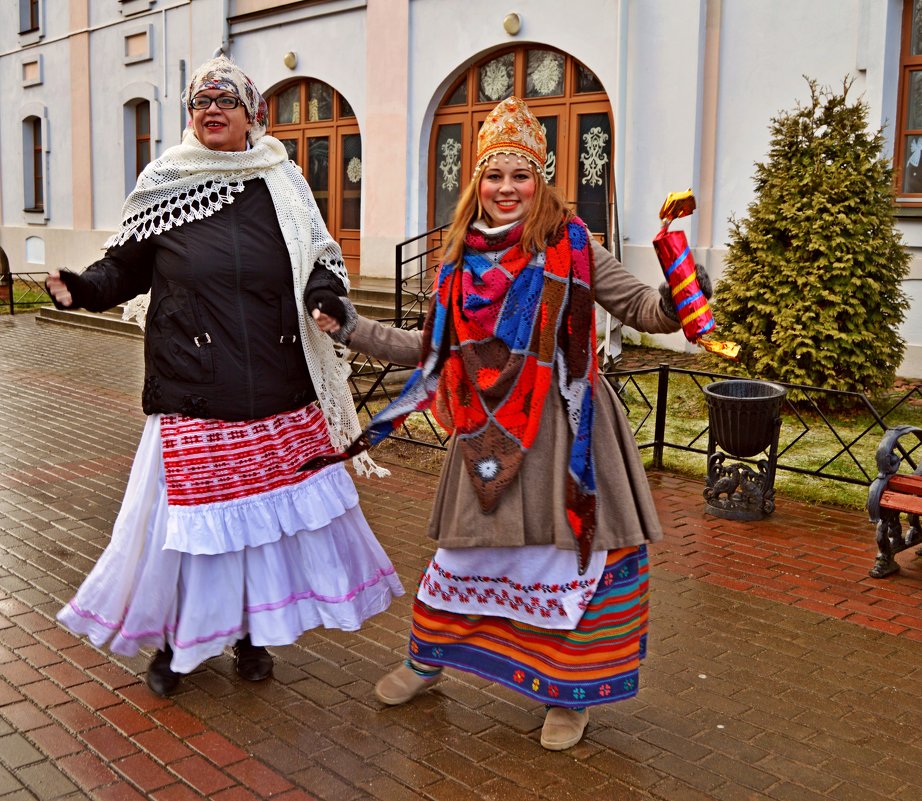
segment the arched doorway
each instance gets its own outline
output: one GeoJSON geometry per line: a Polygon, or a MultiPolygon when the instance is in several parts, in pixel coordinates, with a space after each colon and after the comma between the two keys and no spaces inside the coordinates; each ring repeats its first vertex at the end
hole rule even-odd
{"type": "Polygon", "coordinates": [[[329,232],[341,246],[346,266],[350,274],[359,274],[362,172],[361,138],[355,114],[348,102],[328,84],[314,79],[298,79],[280,86],[268,99],[270,112],[268,132],[283,143],[289,154],[302,170],[311,188],[329,232]]]}
{"type": "Polygon", "coordinates": [[[525,45],[495,53],[469,68],[446,92],[435,115],[430,143],[429,207],[428,220],[431,228],[449,222],[461,190],[471,174],[476,151],[476,136],[485,117],[500,100],[513,94],[523,98],[545,128],[548,144],[546,172],[549,182],[557,186],[593,232],[606,242],[612,227],[610,220],[613,199],[612,172],[614,136],[610,101],[597,77],[576,59],[554,49],[532,45],[525,45]]]}

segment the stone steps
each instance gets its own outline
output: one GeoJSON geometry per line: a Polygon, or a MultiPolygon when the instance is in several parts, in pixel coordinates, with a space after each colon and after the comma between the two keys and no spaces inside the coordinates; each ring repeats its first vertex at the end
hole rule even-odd
{"type": "Polygon", "coordinates": [[[59,310],[52,306],[40,307],[36,315],[36,321],[40,323],[63,325],[76,328],[89,329],[125,336],[137,338],[143,338],[143,332],[135,322],[122,320],[122,308],[118,307],[102,313],[94,313],[81,310],[59,310]]]}
{"type": "Polygon", "coordinates": [[[376,320],[392,320],[394,316],[394,280],[385,278],[373,278],[356,276],[351,278],[351,285],[349,297],[359,314],[376,320]]]}
{"type": "MultiPolygon", "coordinates": [[[[143,338],[143,332],[135,322],[122,321],[122,306],[100,313],[93,313],[80,310],[59,310],[50,305],[39,309],[36,315],[37,322],[99,331],[136,338],[143,338]]],[[[351,280],[350,298],[359,314],[373,319],[394,320],[394,284],[393,279],[356,277],[351,280]]],[[[383,381],[389,389],[401,385],[410,374],[412,370],[392,370],[383,381]]],[[[372,385],[374,377],[356,376],[352,378],[357,392],[364,394],[372,385]]]]}
{"type": "MultiPolygon", "coordinates": [[[[144,334],[134,322],[121,321],[121,307],[102,313],[93,313],[80,310],[59,310],[51,306],[40,308],[36,316],[37,322],[65,325],[81,328],[88,328],[126,336],[140,337],[144,334]]],[[[350,298],[359,314],[373,319],[390,320],[394,318],[394,284],[393,279],[360,277],[356,276],[352,280],[350,298]]]]}

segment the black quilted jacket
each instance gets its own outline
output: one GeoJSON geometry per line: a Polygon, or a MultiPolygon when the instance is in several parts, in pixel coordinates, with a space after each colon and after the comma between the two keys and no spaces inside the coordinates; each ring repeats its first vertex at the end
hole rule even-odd
{"type": "MultiPolygon", "coordinates": [[[[212,216],[145,239],[110,248],[104,257],[79,274],[62,270],[62,277],[73,297],[73,306],[100,312],[152,290],[145,331],[145,380],[142,400],[145,413],[181,413],[189,416],[230,420],[251,420],[298,408],[317,398],[305,361],[298,326],[291,264],[269,191],[261,179],[246,182],[244,191],[212,216]]],[[[312,292],[323,288],[345,296],[343,283],[331,272],[317,264],[311,275],[306,293],[306,306],[312,292]]]]}

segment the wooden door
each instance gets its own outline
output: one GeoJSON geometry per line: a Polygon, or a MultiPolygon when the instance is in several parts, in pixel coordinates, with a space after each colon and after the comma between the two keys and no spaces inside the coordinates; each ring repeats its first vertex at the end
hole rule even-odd
{"type": "Polygon", "coordinates": [[[435,114],[430,142],[428,223],[430,228],[450,222],[455,201],[471,176],[480,125],[499,100],[512,94],[523,98],[544,127],[548,143],[545,173],[549,183],[557,187],[576,213],[583,218],[600,241],[606,243],[611,230],[612,198],[613,128],[610,102],[601,84],[593,73],[575,59],[551,48],[531,44],[496,51],[473,65],[450,86],[435,114]]]}
{"type": "Polygon", "coordinates": [[[362,183],[361,138],[354,112],[344,98],[323,82],[307,79],[289,83],[270,96],[270,121],[269,132],[284,144],[291,160],[297,163],[311,188],[319,210],[330,234],[340,245],[348,273],[357,275],[360,269],[361,195],[362,183]]]}
{"type": "Polygon", "coordinates": [[[614,137],[610,111],[607,103],[585,103],[569,107],[566,186],[562,188],[567,198],[572,200],[577,214],[601,243],[606,244],[612,228],[612,171],[614,148],[614,137]]]}

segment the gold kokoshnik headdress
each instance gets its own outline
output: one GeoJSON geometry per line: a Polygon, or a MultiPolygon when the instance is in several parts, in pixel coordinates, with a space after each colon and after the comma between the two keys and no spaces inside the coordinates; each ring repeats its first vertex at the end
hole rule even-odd
{"type": "Polygon", "coordinates": [[[477,177],[491,157],[501,153],[516,155],[528,160],[535,168],[537,173],[543,177],[547,150],[546,137],[542,126],[523,100],[513,95],[499,102],[488,115],[479,132],[477,158],[473,176],[477,177]]]}

